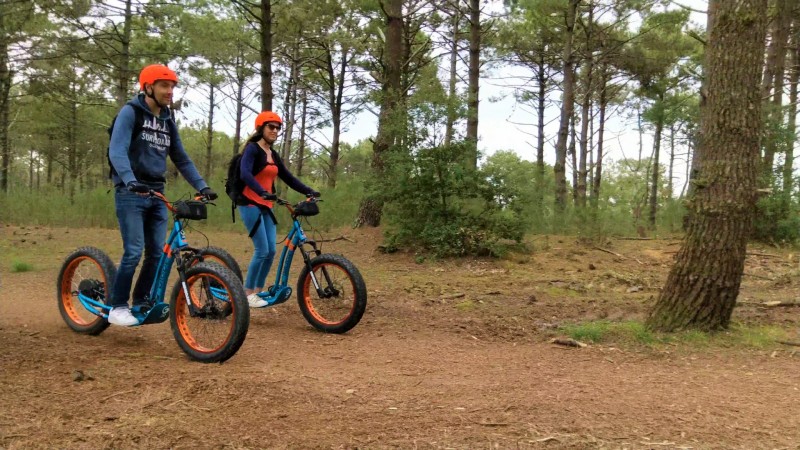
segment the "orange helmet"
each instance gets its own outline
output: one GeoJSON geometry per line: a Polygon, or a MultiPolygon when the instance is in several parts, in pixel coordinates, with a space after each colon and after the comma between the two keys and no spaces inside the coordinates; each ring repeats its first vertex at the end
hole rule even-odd
{"type": "Polygon", "coordinates": [[[276,122],[282,125],[282,121],[279,115],[271,111],[264,111],[257,115],[255,122],[255,129],[259,129],[264,123],[269,122],[276,122]]]}
{"type": "Polygon", "coordinates": [[[159,65],[150,65],[141,70],[139,78],[140,90],[144,90],[145,84],[152,84],[159,80],[165,80],[174,81],[177,85],[178,79],[176,73],[164,65],[159,65]]]}

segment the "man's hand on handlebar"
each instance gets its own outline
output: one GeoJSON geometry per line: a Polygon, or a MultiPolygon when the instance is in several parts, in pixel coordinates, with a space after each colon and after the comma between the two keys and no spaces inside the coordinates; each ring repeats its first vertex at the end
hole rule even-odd
{"type": "Polygon", "coordinates": [[[132,181],[127,183],[126,187],[127,187],[128,191],[133,192],[140,194],[148,194],[150,191],[150,187],[137,181],[132,181]]]}
{"type": "Polygon", "coordinates": [[[206,187],[201,190],[200,194],[205,197],[208,201],[212,201],[217,199],[218,198],[218,194],[209,187],[206,187]]]}

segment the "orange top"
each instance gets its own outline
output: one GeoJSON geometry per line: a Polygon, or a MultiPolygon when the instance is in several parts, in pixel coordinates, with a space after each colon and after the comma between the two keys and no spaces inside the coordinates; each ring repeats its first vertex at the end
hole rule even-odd
{"type": "MultiPolygon", "coordinates": [[[[271,154],[271,150],[265,151],[268,163],[264,169],[254,175],[255,178],[264,189],[269,193],[273,193],[273,184],[278,175],[278,168],[275,164],[271,154]]],[[[272,209],[273,205],[273,202],[262,198],[248,186],[244,186],[243,195],[254,203],[258,205],[266,206],[272,209]]]]}

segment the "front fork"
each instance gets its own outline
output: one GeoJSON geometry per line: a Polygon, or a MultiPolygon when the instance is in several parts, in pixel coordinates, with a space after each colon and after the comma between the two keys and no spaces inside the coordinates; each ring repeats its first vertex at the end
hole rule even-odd
{"type": "Polygon", "coordinates": [[[309,240],[304,243],[312,247],[311,252],[306,252],[302,245],[300,248],[301,253],[306,267],[316,290],[320,298],[327,298],[333,295],[337,294],[329,291],[333,288],[333,284],[328,273],[326,268],[322,265],[321,270],[329,289],[322,288],[313,270],[311,263],[311,258],[321,255],[322,251],[318,249],[314,241],[309,240]]]}
{"type": "MultiPolygon", "coordinates": [[[[185,273],[187,261],[179,254],[176,258],[177,265],[177,269],[179,276],[181,287],[183,291],[188,310],[191,317],[196,317],[198,310],[191,300],[191,296],[189,291],[185,273]]],[[[187,260],[191,262],[191,259],[187,260]]]]}

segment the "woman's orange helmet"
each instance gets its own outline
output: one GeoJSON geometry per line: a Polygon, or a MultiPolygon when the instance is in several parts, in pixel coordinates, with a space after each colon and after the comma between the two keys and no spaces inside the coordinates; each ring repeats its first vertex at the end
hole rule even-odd
{"type": "Polygon", "coordinates": [[[282,124],[282,120],[279,115],[271,111],[264,111],[257,115],[255,122],[255,129],[257,130],[265,123],[270,122],[274,122],[282,124]]]}
{"type": "Polygon", "coordinates": [[[174,81],[177,85],[178,79],[176,73],[164,65],[159,65],[150,65],[144,68],[140,73],[139,80],[140,86],[140,90],[144,91],[145,84],[152,84],[159,80],[165,80],[174,81]]]}

